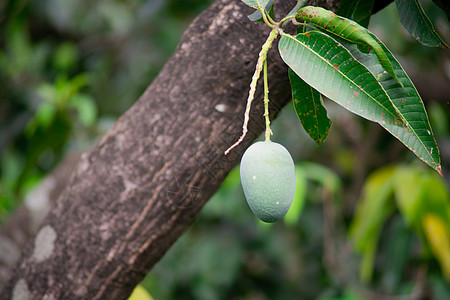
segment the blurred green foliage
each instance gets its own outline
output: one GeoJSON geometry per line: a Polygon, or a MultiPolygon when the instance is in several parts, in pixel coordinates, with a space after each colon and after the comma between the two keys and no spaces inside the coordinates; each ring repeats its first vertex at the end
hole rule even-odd
{"type": "MultiPolygon", "coordinates": [[[[308,196],[301,218],[273,224],[262,223],[252,214],[247,205],[240,184],[239,171],[236,167],[229,175],[221,188],[203,209],[196,223],[177,242],[143,282],[155,299],[313,299],[318,295],[333,291],[333,285],[327,277],[321,263],[321,256],[316,254],[322,250],[320,204],[308,196]]],[[[314,195],[321,190],[320,186],[311,184],[308,195],[314,195]]]]}
{"type": "Polygon", "coordinates": [[[412,212],[423,215],[442,216],[443,224],[439,230],[448,232],[444,239],[450,240],[448,217],[450,212],[449,195],[444,182],[435,172],[421,165],[391,166],[378,169],[368,178],[356,215],[348,225],[343,218],[341,181],[335,172],[321,165],[309,162],[300,162],[296,167],[303,170],[308,191],[303,200],[296,197],[290,212],[295,216],[273,224],[262,223],[253,215],[247,205],[240,185],[238,168],[234,169],[226,179],[221,188],[203,209],[197,221],[175,244],[142,283],[155,299],[298,299],[349,300],[366,299],[368,295],[382,299],[384,294],[407,295],[414,292],[417,284],[414,270],[426,268],[428,274],[423,279],[430,286],[429,297],[433,299],[447,299],[450,295],[445,277],[445,263],[440,258],[449,259],[450,249],[440,240],[434,245],[441,249],[442,257],[430,250],[433,246],[428,234],[423,232],[423,217],[410,224],[410,216],[412,212]],[[422,206],[416,206],[414,199],[406,203],[402,193],[406,190],[413,190],[418,186],[411,182],[404,184],[405,173],[419,183],[419,193],[414,195],[421,198],[422,206]],[[324,233],[336,227],[343,227],[343,231],[336,230],[331,236],[324,233]],[[327,257],[329,249],[335,247],[334,257],[327,257]],[[326,214],[329,209],[334,210],[334,216],[326,214]],[[295,205],[298,200],[306,201],[300,206],[295,205]],[[404,204],[416,207],[405,210],[404,204]],[[430,189],[435,190],[434,194],[430,196],[430,189]],[[382,292],[370,292],[372,288],[382,292]],[[361,261],[357,253],[362,253],[361,261]]]}
{"type": "Polygon", "coordinates": [[[153,300],[153,298],[151,297],[146,289],[140,285],[137,285],[128,299],[129,300],[153,300]]]}
{"type": "MultiPolygon", "coordinates": [[[[383,295],[408,295],[422,286],[425,299],[450,299],[449,285],[444,276],[447,253],[442,246],[433,246],[441,232],[445,232],[445,212],[449,210],[448,190],[450,166],[449,103],[424,99],[441,152],[445,179],[438,178],[423,167],[409,151],[378,127],[351,116],[330,102],[325,103],[333,121],[328,140],[318,148],[300,128],[293,107],[287,106],[273,125],[274,140],[288,147],[296,161],[297,187],[304,193],[297,193],[291,210],[284,220],[271,225],[263,224],[253,216],[244,199],[237,169],[231,172],[216,195],[207,203],[197,220],[169,251],[142,283],[154,299],[308,299],[335,300],[382,299],[383,295]]],[[[112,0],[92,1],[70,0],[0,0],[0,220],[4,219],[20,202],[26,193],[70,151],[83,151],[108,129],[116,118],[132,105],[160,70],[175,48],[186,25],[213,0],[112,0]]],[[[449,56],[438,49],[428,49],[419,45],[401,30],[394,7],[390,6],[372,18],[371,26],[396,54],[425,71],[436,70],[450,79],[449,56]]],[[[444,37],[448,36],[448,23],[442,23],[440,13],[432,15],[444,37]]]]}
{"type": "Polygon", "coordinates": [[[175,48],[184,29],[195,16],[211,2],[206,0],[178,1],[153,0],[149,1],[135,0],[119,1],[109,0],[92,2],[75,0],[62,1],[52,0],[9,0],[0,3],[0,221],[19,203],[29,189],[56,165],[68,151],[83,151],[100,135],[105,132],[116,118],[132,105],[160,70],[175,48]]]}
{"type": "Polygon", "coordinates": [[[424,170],[414,166],[389,166],[378,169],[370,175],[363,188],[363,196],[359,203],[350,228],[351,237],[357,251],[363,254],[363,262],[361,266],[361,278],[367,282],[372,279],[377,247],[384,225],[396,210],[402,215],[402,222],[395,225],[398,232],[395,236],[399,239],[396,243],[397,249],[392,249],[392,262],[386,266],[385,272],[390,272],[395,282],[399,282],[402,272],[406,265],[410,244],[406,236],[408,229],[414,231],[420,239],[423,249],[421,255],[428,258],[434,255],[437,260],[446,279],[450,281],[450,208],[449,203],[450,195],[442,179],[436,173],[426,169],[424,170]],[[402,252],[397,250],[403,246],[402,252]]]}

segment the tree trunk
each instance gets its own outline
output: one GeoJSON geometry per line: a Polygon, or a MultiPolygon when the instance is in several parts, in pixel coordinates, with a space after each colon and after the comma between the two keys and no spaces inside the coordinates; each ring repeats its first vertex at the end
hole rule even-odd
{"type": "Polygon", "coordinates": [[[23,249],[29,239],[36,233],[45,217],[51,209],[67,184],[70,177],[80,157],[80,153],[75,152],[67,155],[58,166],[49,174],[34,188],[28,193],[23,205],[14,211],[2,225],[0,229],[0,291],[4,287],[20,257],[20,249],[23,249]]]}
{"type": "MultiPolygon", "coordinates": [[[[253,11],[237,0],[219,0],[195,20],[187,30],[174,54],[159,75],[132,108],[119,119],[115,125],[91,151],[83,155],[68,185],[42,224],[36,235],[32,237],[25,247],[18,265],[1,295],[5,299],[124,299],[194,220],[201,208],[217,189],[231,168],[237,164],[244,150],[265,129],[262,101],[255,101],[251,114],[249,132],[243,143],[225,157],[224,151],[237,140],[241,133],[245,104],[258,53],[269,31],[266,25],[250,22],[246,16],[253,11]]],[[[272,119],[290,99],[290,89],[285,66],[274,48],[269,55],[270,112],[272,119]]],[[[277,1],[277,11],[287,11],[296,3],[292,1],[277,1]]],[[[261,100],[261,86],[256,93],[256,100],[261,100]]],[[[326,0],[334,7],[339,2],[326,0]]]]}

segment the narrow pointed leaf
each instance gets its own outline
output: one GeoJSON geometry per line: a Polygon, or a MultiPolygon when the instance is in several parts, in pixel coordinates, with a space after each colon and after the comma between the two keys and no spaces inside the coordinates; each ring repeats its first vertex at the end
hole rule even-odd
{"type": "Polygon", "coordinates": [[[427,213],[423,219],[424,232],[434,256],[436,257],[441,267],[444,277],[450,282],[450,231],[447,224],[438,216],[432,213],[427,213]]]}
{"type": "Polygon", "coordinates": [[[258,9],[260,7],[266,7],[266,6],[270,1],[274,2],[271,0],[242,0],[243,3],[255,9],[258,9]]]}
{"type": "Polygon", "coordinates": [[[304,0],[298,0],[297,3],[291,10],[284,18],[285,20],[287,19],[294,18],[300,9],[307,4],[308,1],[304,0]]]}
{"type": "Polygon", "coordinates": [[[289,77],[292,89],[293,105],[303,127],[310,137],[319,145],[327,138],[331,124],[331,120],[328,118],[326,110],[323,105],[323,101],[320,93],[310,86],[299,77],[289,68],[289,77]]]}
{"type": "Polygon", "coordinates": [[[360,271],[362,279],[369,281],[373,274],[376,248],[382,232],[383,225],[395,209],[392,199],[393,189],[393,177],[395,174],[395,167],[389,166],[377,170],[369,176],[363,187],[362,197],[358,202],[356,209],[355,215],[350,225],[350,234],[355,250],[363,255],[363,259],[360,271]]]}
{"type": "Polygon", "coordinates": [[[397,7],[401,23],[406,30],[418,41],[422,44],[427,46],[436,47],[449,48],[439,35],[423,10],[418,0],[394,0],[397,7]]]}
{"type": "Polygon", "coordinates": [[[296,16],[297,19],[309,22],[330,33],[353,43],[368,45],[375,53],[381,66],[394,78],[397,79],[391,64],[380,45],[367,33],[361,29],[357,23],[343,17],[338,16],[334,13],[320,7],[306,6],[299,10],[298,14],[296,16]]]}
{"type": "MultiPolygon", "coordinates": [[[[270,0],[266,1],[260,1],[260,5],[263,6],[267,14],[272,18],[274,17],[274,15],[273,4],[274,0],[270,0]],[[266,3],[261,3],[263,2],[268,2],[266,3]]],[[[251,21],[262,22],[264,21],[263,16],[260,10],[258,9],[250,15],[248,17],[251,21]]]]}
{"type": "Polygon", "coordinates": [[[374,0],[341,0],[340,5],[337,11],[338,16],[339,15],[353,20],[362,26],[367,27],[369,23],[373,8],[374,4],[374,0]]]}
{"type": "Polygon", "coordinates": [[[406,126],[393,126],[389,124],[380,124],[397,138],[415,154],[422,160],[440,173],[441,171],[439,150],[431,128],[423,102],[414,85],[401,66],[395,58],[376,36],[372,35],[383,48],[389,59],[399,80],[402,82],[403,88],[384,71],[377,62],[375,55],[362,53],[356,46],[342,39],[338,40],[355,58],[368,68],[371,73],[378,78],[378,80],[383,87],[396,110],[406,126]]]}
{"type": "Polygon", "coordinates": [[[401,118],[397,114],[386,93],[373,75],[366,67],[361,64],[340,44],[330,37],[318,31],[312,31],[302,34],[298,34],[296,38],[283,32],[279,44],[279,52],[284,61],[299,77],[323,95],[336,102],[352,112],[367,119],[383,124],[403,126],[401,118]]]}

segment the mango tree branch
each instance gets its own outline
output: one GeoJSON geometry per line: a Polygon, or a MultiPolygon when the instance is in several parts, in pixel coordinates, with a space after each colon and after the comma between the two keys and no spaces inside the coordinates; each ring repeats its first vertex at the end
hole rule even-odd
{"type": "MultiPolygon", "coordinates": [[[[172,57],[155,80],[138,101],[117,121],[115,125],[91,151],[83,155],[69,183],[38,230],[25,247],[20,260],[4,290],[0,294],[5,299],[87,299],[124,299],[194,220],[204,204],[218,188],[230,169],[236,165],[247,146],[265,129],[263,101],[255,101],[251,111],[247,138],[226,157],[223,152],[240,136],[249,84],[255,68],[257,54],[270,30],[265,25],[248,21],[247,16],[252,10],[237,0],[218,0],[191,24],[172,57]]],[[[268,54],[268,71],[271,99],[270,104],[271,120],[291,98],[286,66],[281,61],[275,50],[268,54]]],[[[295,1],[277,1],[276,12],[281,18],[295,5],[295,1]]],[[[328,1],[324,8],[335,9],[339,1],[328,1]]],[[[262,100],[262,86],[259,85],[254,96],[262,100]]]]}
{"type": "MultiPolygon", "coordinates": [[[[247,17],[251,10],[237,0],[222,0],[215,3],[192,23],[172,57],[155,80],[133,107],[118,120],[115,125],[90,152],[83,155],[69,183],[35,235],[26,245],[19,263],[4,290],[0,292],[2,298],[11,299],[20,295],[26,299],[124,299],[193,221],[204,204],[218,188],[230,169],[237,164],[243,151],[265,128],[263,102],[256,101],[250,117],[249,132],[243,143],[227,156],[222,153],[239,137],[250,79],[255,68],[257,54],[269,31],[265,25],[250,22],[247,17]]],[[[286,68],[274,50],[268,58],[272,100],[270,109],[273,117],[291,98],[286,68]]],[[[286,10],[295,5],[294,1],[281,1],[286,10]]],[[[262,88],[258,88],[256,96],[262,100],[262,88]]]]}

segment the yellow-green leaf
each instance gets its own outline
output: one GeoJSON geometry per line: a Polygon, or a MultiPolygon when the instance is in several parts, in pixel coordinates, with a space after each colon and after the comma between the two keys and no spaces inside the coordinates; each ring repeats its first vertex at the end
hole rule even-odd
{"type": "Polygon", "coordinates": [[[137,285],[130,296],[129,296],[128,300],[153,300],[153,299],[146,289],[140,285],[137,285]]]}
{"type": "Polygon", "coordinates": [[[442,219],[435,215],[430,213],[425,215],[423,219],[423,225],[425,233],[427,239],[431,249],[434,255],[437,259],[439,263],[445,278],[450,282],[450,234],[449,229],[447,225],[442,219]]]}
{"type": "Polygon", "coordinates": [[[363,197],[358,203],[355,216],[352,221],[350,229],[350,233],[356,252],[363,254],[363,259],[360,272],[361,276],[364,281],[369,281],[372,275],[376,249],[383,225],[394,210],[394,205],[390,200],[393,193],[393,177],[395,173],[395,167],[386,167],[378,170],[369,176],[363,188],[363,197]]]}

